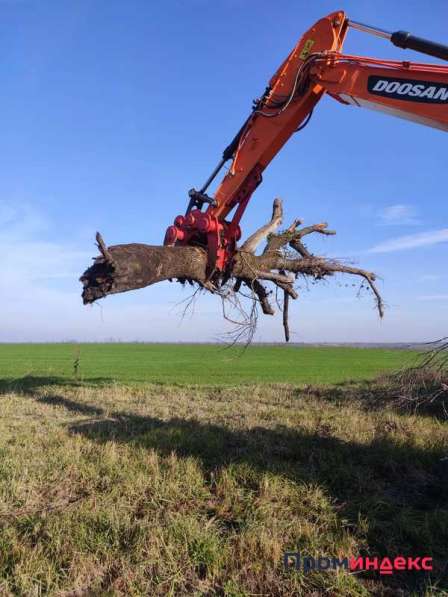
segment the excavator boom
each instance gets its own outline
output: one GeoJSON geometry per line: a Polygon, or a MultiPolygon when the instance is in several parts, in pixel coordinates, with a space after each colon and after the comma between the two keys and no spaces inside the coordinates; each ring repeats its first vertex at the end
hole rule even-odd
{"type": "Polygon", "coordinates": [[[305,33],[271,79],[262,97],[255,101],[252,112],[224,153],[222,159],[200,191],[193,189],[189,192],[190,200],[186,214],[177,216],[173,225],[168,228],[165,238],[165,245],[184,244],[203,246],[208,252],[208,279],[225,276],[227,266],[231,263],[241,233],[239,223],[253,192],[261,182],[263,171],[292,135],[306,125],[316,105],[325,92],[342,103],[378,110],[443,130],[448,130],[448,67],[441,65],[379,60],[371,58],[341,54],[342,48],[349,26],[388,39],[397,46],[416,50],[448,61],[448,47],[401,32],[392,33],[348,20],[344,12],[337,11],[321,19],[305,33]],[[230,167],[212,198],[206,191],[227,160],[231,160],[230,167]]]}

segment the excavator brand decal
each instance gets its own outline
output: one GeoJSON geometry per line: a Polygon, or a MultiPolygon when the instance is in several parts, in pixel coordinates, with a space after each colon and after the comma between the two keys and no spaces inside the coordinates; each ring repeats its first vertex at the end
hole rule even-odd
{"type": "Polygon", "coordinates": [[[402,100],[415,102],[443,104],[448,103],[448,87],[436,82],[407,79],[398,79],[386,77],[373,76],[369,76],[368,81],[368,91],[373,94],[385,97],[389,97],[402,100]]]}
{"type": "Polygon", "coordinates": [[[316,41],[312,39],[308,39],[305,43],[299,57],[301,60],[305,60],[308,57],[315,42],[316,41]]]}

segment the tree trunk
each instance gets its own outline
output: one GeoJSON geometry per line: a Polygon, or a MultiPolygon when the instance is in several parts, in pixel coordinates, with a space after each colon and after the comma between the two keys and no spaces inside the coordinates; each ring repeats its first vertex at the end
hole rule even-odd
{"type": "MultiPolygon", "coordinates": [[[[99,241],[99,245],[102,252],[101,256],[95,259],[94,263],[81,277],[84,287],[82,296],[84,304],[91,303],[110,294],[120,293],[141,288],[169,279],[190,279],[202,284],[206,282],[206,270],[207,258],[206,254],[202,249],[194,247],[174,247],[154,246],[135,243],[108,247],[104,253],[99,241]]],[[[97,234],[97,239],[102,238],[97,234]]]]}
{"type": "Polygon", "coordinates": [[[107,247],[98,232],[96,237],[100,254],[94,261],[93,265],[86,270],[80,279],[84,286],[82,296],[85,305],[108,295],[142,288],[168,279],[194,283],[213,293],[228,297],[230,292],[238,293],[243,285],[249,288],[256,303],[260,305],[264,314],[273,314],[274,310],[269,301],[270,294],[261,281],[269,282],[283,291],[284,299],[284,318],[285,337],[289,339],[288,318],[288,302],[290,298],[297,299],[298,295],[294,288],[294,282],[299,274],[319,280],[337,273],[343,273],[361,277],[373,293],[379,314],[383,316],[383,305],[381,297],[374,284],[375,275],[370,272],[311,254],[303,243],[303,237],[314,233],[333,235],[325,223],[299,228],[301,222],[297,219],[284,232],[273,234],[282,221],[282,205],[280,200],[275,199],[271,221],[249,237],[236,253],[230,268],[224,275],[207,280],[207,254],[202,248],[189,246],[154,246],[134,243],[107,247]],[[254,255],[258,245],[266,239],[266,245],[261,255],[254,255]]]}

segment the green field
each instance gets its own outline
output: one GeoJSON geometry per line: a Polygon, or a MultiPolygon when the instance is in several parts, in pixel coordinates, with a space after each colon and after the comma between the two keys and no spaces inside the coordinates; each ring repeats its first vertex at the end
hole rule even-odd
{"type": "Polygon", "coordinates": [[[260,383],[287,383],[296,384],[319,383],[337,383],[349,380],[358,380],[371,378],[379,373],[396,370],[415,360],[416,354],[409,351],[340,347],[264,346],[251,346],[245,350],[240,347],[228,348],[217,345],[139,344],[2,344],[0,348],[0,378],[6,381],[26,376],[68,379],[72,379],[75,373],[75,361],[79,359],[77,377],[86,381],[131,383],[136,382],[196,384],[207,385],[230,385],[260,383]]]}

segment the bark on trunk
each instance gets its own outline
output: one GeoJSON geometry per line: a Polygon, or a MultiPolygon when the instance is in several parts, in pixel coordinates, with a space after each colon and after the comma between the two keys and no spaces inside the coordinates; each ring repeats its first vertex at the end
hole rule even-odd
{"type": "Polygon", "coordinates": [[[108,247],[106,253],[95,259],[94,264],[85,272],[81,278],[84,288],[82,296],[84,304],[91,303],[110,294],[120,293],[141,288],[169,279],[190,279],[204,284],[206,280],[206,269],[207,257],[203,250],[193,247],[165,247],[134,243],[108,247]]]}

